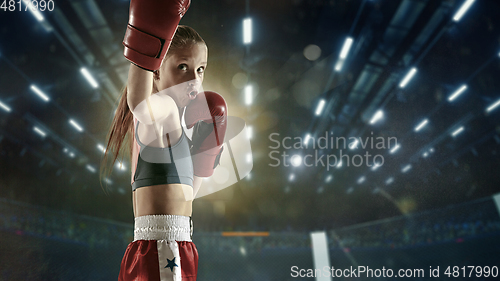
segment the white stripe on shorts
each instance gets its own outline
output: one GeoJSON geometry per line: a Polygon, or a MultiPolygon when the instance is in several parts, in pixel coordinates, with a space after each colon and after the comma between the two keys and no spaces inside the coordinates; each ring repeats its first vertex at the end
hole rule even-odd
{"type": "Polygon", "coordinates": [[[160,281],[182,281],[181,267],[181,263],[178,244],[176,241],[158,240],[157,243],[160,274],[160,281]]]}

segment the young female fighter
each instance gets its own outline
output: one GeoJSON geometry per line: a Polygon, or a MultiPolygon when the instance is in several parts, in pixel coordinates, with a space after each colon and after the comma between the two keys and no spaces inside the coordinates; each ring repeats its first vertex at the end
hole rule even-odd
{"type": "Polygon", "coordinates": [[[192,241],[192,202],[201,184],[201,177],[211,176],[219,161],[226,127],[227,111],[224,99],[217,93],[200,91],[207,62],[207,47],[204,41],[192,28],[177,25],[189,6],[189,0],[131,0],[130,17],[123,43],[125,47],[124,55],[131,62],[127,84],[122,96],[109,133],[105,160],[110,149],[114,154],[113,165],[128,132],[133,140],[130,147],[132,167],[133,206],[135,219],[134,232],[134,241],[128,245],[122,261],[119,277],[119,281],[172,280],[196,280],[198,261],[198,252],[192,241]],[[183,116],[187,128],[193,128],[192,140],[188,139],[181,125],[183,116]]]}

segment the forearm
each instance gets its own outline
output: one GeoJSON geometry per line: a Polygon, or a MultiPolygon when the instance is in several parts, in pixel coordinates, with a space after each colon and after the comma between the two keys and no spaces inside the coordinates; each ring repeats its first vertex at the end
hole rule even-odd
{"type": "Polygon", "coordinates": [[[152,91],[153,83],[153,73],[149,71],[142,69],[131,62],[128,76],[127,87],[127,100],[130,110],[133,112],[136,106],[141,102],[151,95],[152,91]]]}
{"type": "Polygon", "coordinates": [[[201,185],[203,181],[203,178],[196,176],[194,176],[193,187],[193,198],[196,198],[196,196],[198,192],[200,189],[201,185]]]}

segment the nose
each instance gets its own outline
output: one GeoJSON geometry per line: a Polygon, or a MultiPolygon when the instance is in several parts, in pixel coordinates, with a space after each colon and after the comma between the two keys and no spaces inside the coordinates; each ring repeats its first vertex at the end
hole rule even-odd
{"type": "Polygon", "coordinates": [[[198,87],[200,83],[201,82],[197,79],[193,79],[195,80],[190,80],[188,83],[189,86],[192,87],[198,87]]]}

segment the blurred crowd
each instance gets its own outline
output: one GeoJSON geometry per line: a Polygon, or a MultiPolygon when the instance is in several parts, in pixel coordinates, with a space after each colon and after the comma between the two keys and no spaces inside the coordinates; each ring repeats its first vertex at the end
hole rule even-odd
{"type": "MultiPolygon", "coordinates": [[[[418,214],[402,216],[344,228],[326,231],[330,249],[339,248],[344,249],[367,248],[371,247],[400,248],[454,241],[458,242],[467,239],[500,233],[500,217],[494,202],[490,199],[418,214]]],[[[92,248],[97,247],[101,248],[105,247],[125,248],[127,244],[133,240],[133,225],[61,212],[4,199],[0,199],[0,230],[22,235],[28,235],[86,245],[92,248]]],[[[311,247],[309,232],[272,232],[267,236],[230,237],[222,236],[220,232],[207,232],[195,231],[193,239],[196,243],[197,247],[206,251],[237,253],[242,255],[269,250],[288,249],[302,249],[311,247]]]]}
{"type": "Polygon", "coordinates": [[[66,242],[87,245],[92,248],[97,247],[111,247],[115,246],[120,247],[129,243],[133,238],[133,224],[128,225],[121,223],[117,223],[113,221],[87,217],[64,212],[59,212],[40,207],[30,205],[23,203],[2,199],[0,202],[0,230],[11,232],[20,235],[28,235],[41,237],[50,239],[61,240],[66,242]]]}
{"type": "Polygon", "coordinates": [[[330,247],[351,248],[383,247],[396,248],[414,247],[414,246],[447,242],[462,242],[466,239],[476,238],[500,233],[500,219],[499,212],[491,199],[488,199],[455,206],[451,206],[446,208],[423,213],[392,218],[376,222],[348,227],[337,230],[333,230],[328,233],[330,247]]]}

